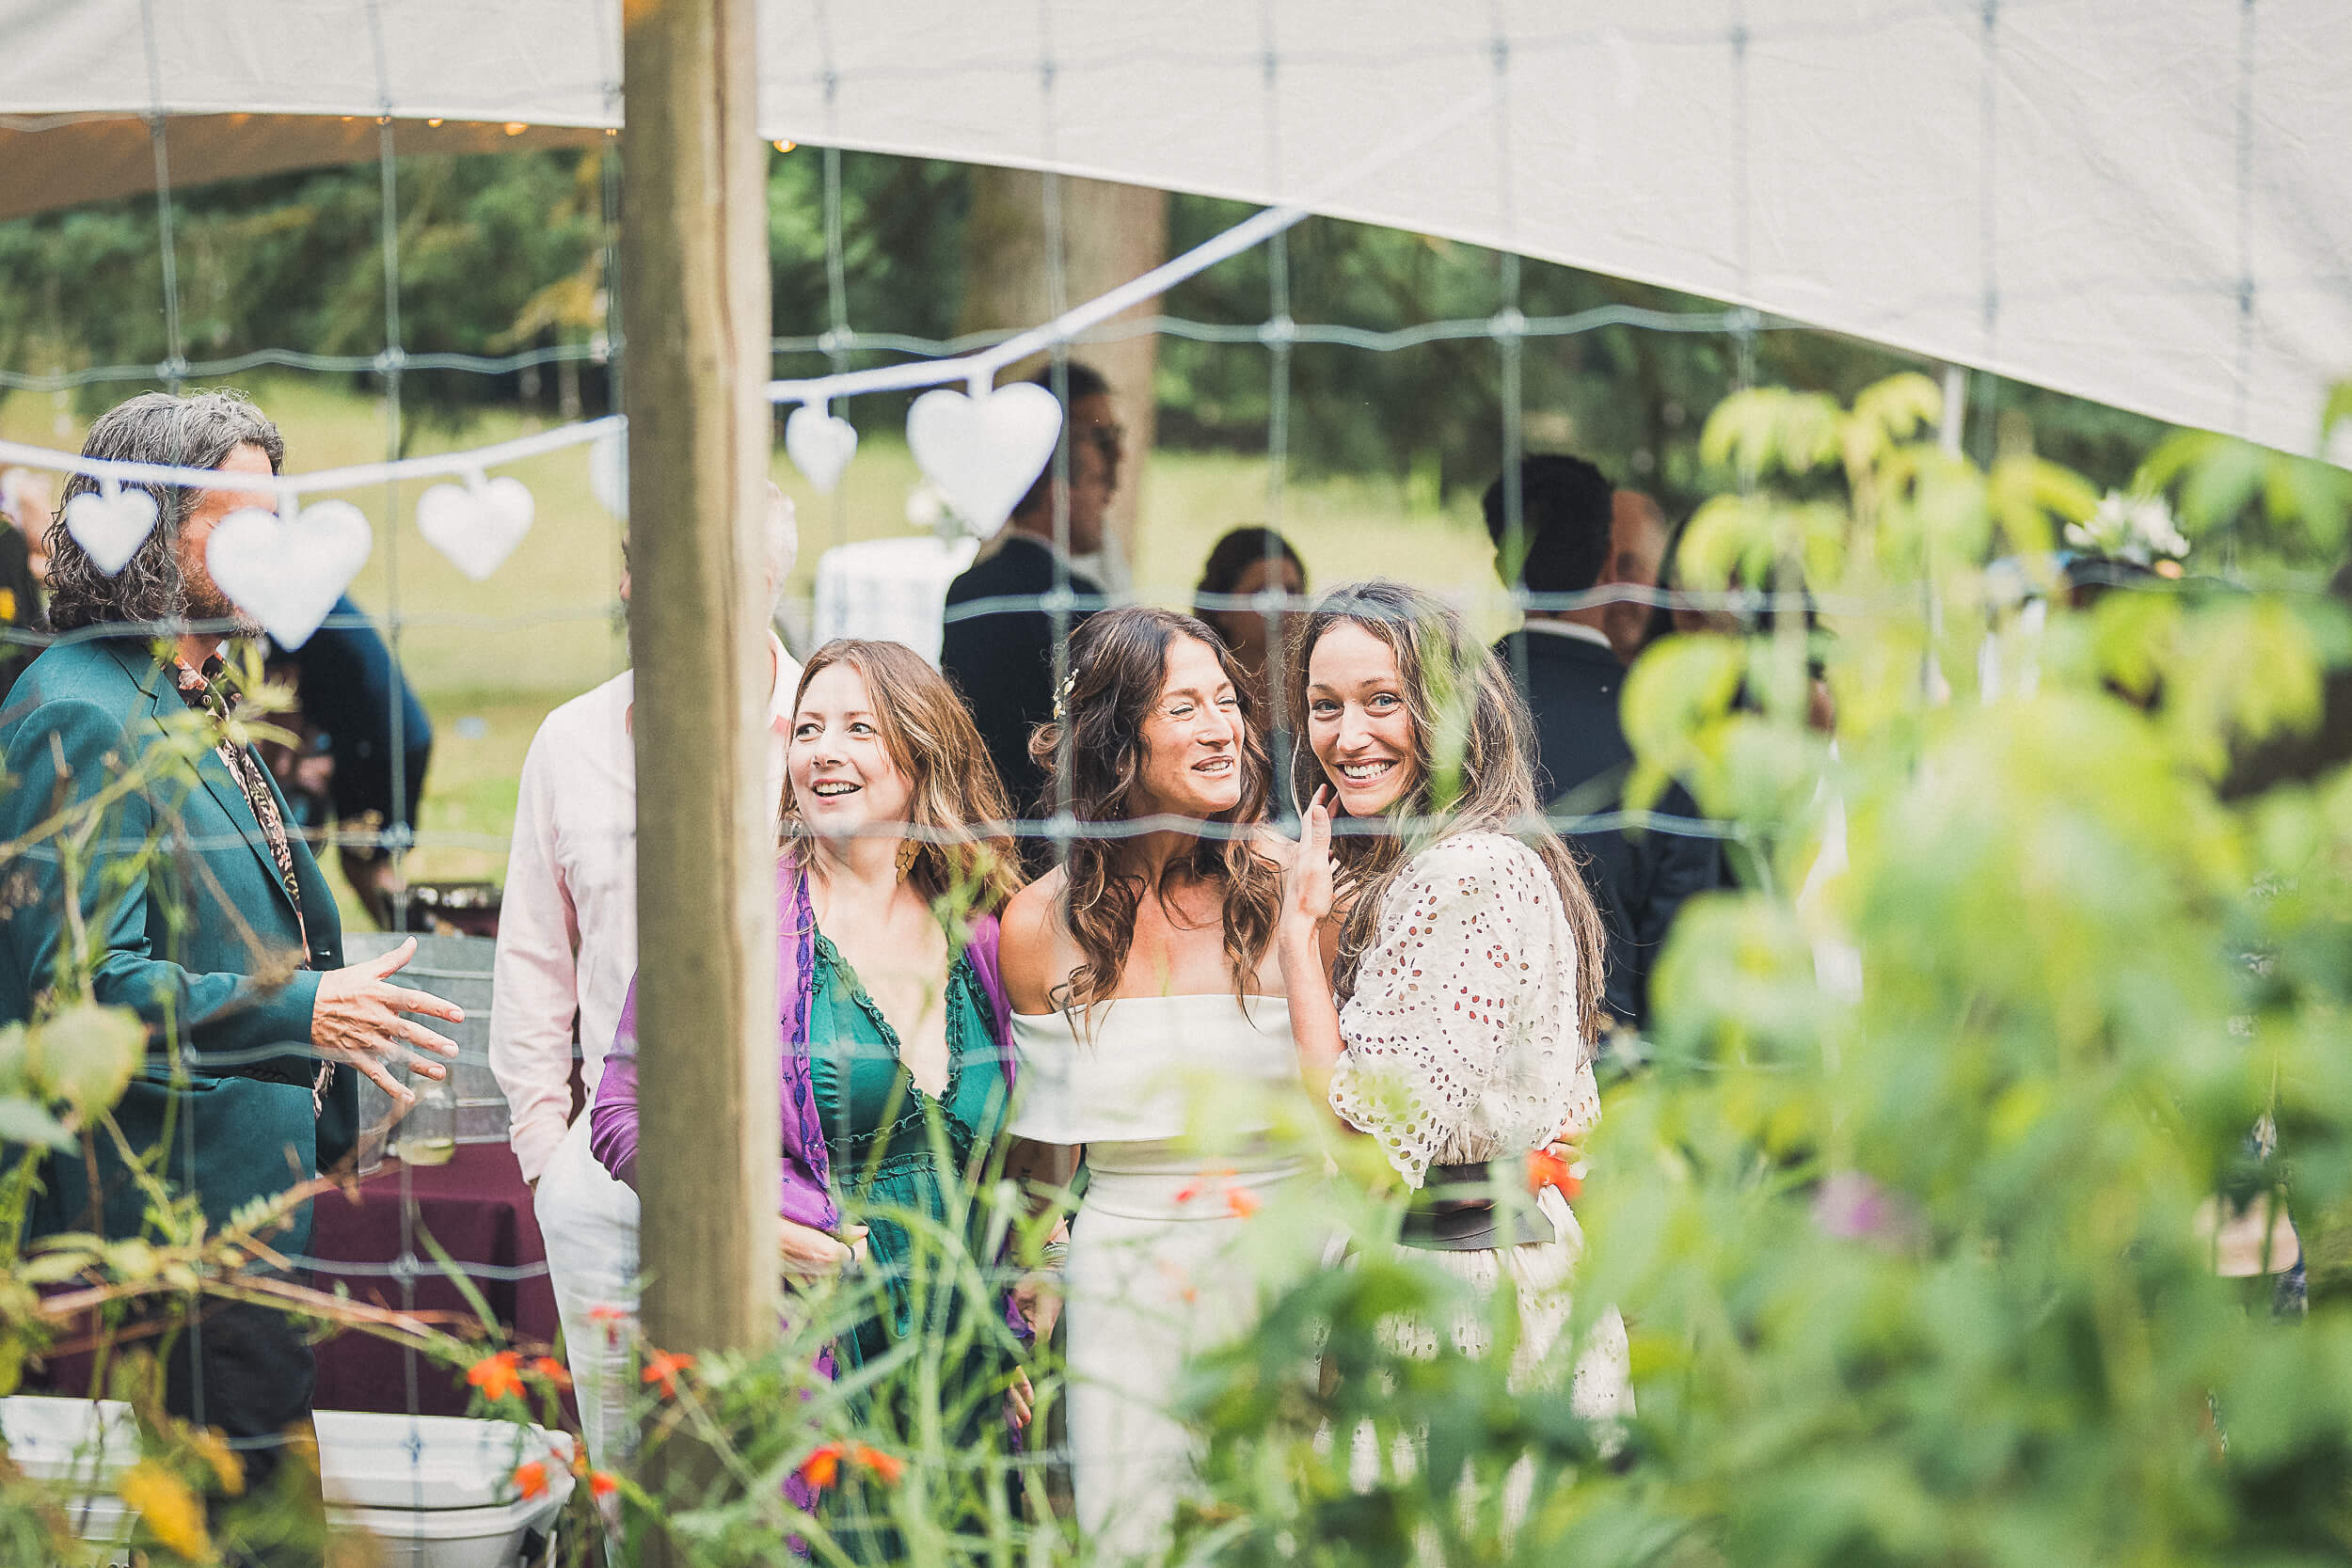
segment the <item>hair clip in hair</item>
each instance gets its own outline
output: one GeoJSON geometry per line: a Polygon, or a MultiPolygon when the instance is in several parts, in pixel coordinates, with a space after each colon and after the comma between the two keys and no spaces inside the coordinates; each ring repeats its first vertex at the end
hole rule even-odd
{"type": "Polygon", "coordinates": [[[1067,721],[1067,708],[1074,689],[1075,675],[1073,672],[1066,675],[1055,692],[1052,712],[1055,722],[1061,723],[1067,721]]]}

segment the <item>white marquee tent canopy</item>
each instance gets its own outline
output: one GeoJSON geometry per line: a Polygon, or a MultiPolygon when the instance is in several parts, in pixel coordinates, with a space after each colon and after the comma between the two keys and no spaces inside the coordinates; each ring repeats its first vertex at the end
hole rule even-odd
{"type": "MultiPolygon", "coordinates": [[[[1662,284],[2181,422],[2312,451],[2327,386],[2352,372],[2352,87],[2341,0],[759,0],[760,134],[816,144],[1025,166],[1310,208],[1662,284]]],[[[153,188],[156,160],[145,119],[166,114],[172,182],[375,155],[375,117],[390,117],[404,151],[592,139],[619,119],[619,5],[603,0],[0,0],[0,216],[153,188]]]]}

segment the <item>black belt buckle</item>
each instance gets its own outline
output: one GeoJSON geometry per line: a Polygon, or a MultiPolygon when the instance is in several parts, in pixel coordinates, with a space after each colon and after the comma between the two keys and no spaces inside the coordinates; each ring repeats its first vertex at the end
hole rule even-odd
{"type": "Polygon", "coordinates": [[[1398,1240],[1405,1246],[1432,1251],[1487,1251],[1553,1242],[1558,1238],[1550,1220],[1533,1203],[1507,1202],[1500,1212],[1494,1194],[1495,1163],[1474,1164],[1428,1167],[1422,1186],[1405,1215],[1398,1240]]]}

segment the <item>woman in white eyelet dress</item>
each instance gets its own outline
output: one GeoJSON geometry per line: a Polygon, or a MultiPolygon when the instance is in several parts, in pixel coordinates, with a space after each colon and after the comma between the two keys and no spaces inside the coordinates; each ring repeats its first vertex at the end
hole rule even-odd
{"type": "MultiPolygon", "coordinates": [[[[1575,1030],[1574,943],[1556,891],[1534,851],[1500,832],[1470,832],[1443,840],[1412,858],[1384,896],[1376,932],[1359,963],[1353,991],[1338,1012],[1343,1049],[1330,1074],[1328,1101],[1347,1124],[1378,1139],[1406,1184],[1419,1189],[1429,1167],[1519,1160],[1556,1138],[1578,1141],[1598,1122],[1600,1102],[1587,1048],[1575,1030]]],[[[1409,1251],[1486,1293],[1510,1286],[1518,1293],[1522,1337],[1513,1362],[1517,1380],[1530,1378],[1565,1327],[1570,1308],[1569,1275],[1581,1244],[1581,1229],[1559,1191],[1547,1185],[1536,1197],[1558,1240],[1501,1249],[1409,1251]]],[[[1612,1307],[1578,1362],[1569,1394],[1578,1414],[1597,1418],[1631,1413],[1624,1327],[1612,1307]]],[[[1482,1352],[1483,1323],[1468,1320],[1452,1329],[1458,1349],[1482,1352]]],[[[1434,1351],[1436,1335],[1425,1326],[1403,1331],[1434,1351]]]]}
{"type": "MultiPolygon", "coordinates": [[[[1314,800],[1288,886],[1278,948],[1308,1086],[1325,1085],[1329,1106],[1345,1129],[1376,1138],[1405,1185],[1421,1190],[1433,1168],[1492,1165],[1495,1177],[1522,1180],[1532,1152],[1581,1141],[1601,1110],[1592,1067],[1600,969],[1599,916],[1565,845],[1541,823],[1527,751],[1528,717],[1499,665],[1439,602],[1397,583],[1373,582],[1336,590],[1305,621],[1295,664],[1306,733],[1295,784],[1314,800]],[[1438,728],[1440,692],[1465,705],[1451,727],[1463,737],[1457,792],[1445,800],[1433,785],[1428,736],[1438,728]],[[1343,816],[1394,824],[1391,831],[1332,836],[1333,804],[1343,816]]],[[[1515,1386],[1531,1387],[1570,1320],[1569,1280],[1583,1241],[1573,1212],[1553,1186],[1536,1195],[1550,1238],[1470,1249],[1400,1247],[1486,1293],[1513,1289],[1522,1327],[1511,1371],[1515,1386]]],[[[1633,1404],[1624,1323],[1611,1307],[1579,1349],[1568,1389],[1573,1409],[1597,1422],[1631,1416],[1633,1404]]],[[[1483,1318],[1398,1326],[1403,1350],[1432,1353],[1441,1328],[1468,1354],[1486,1350],[1483,1318]]]]}

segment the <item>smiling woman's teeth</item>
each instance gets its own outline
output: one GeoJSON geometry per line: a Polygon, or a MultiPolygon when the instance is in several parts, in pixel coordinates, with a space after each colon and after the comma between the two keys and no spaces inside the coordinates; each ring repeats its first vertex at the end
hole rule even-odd
{"type": "Polygon", "coordinates": [[[829,798],[843,795],[856,791],[860,786],[848,783],[834,782],[819,783],[813,786],[813,793],[821,798],[829,798]]]}
{"type": "Polygon", "coordinates": [[[1367,781],[1380,775],[1394,766],[1393,762],[1385,760],[1364,764],[1342,765],[1341,771],[1345,778],[1356,781],[1367,781]]]}

